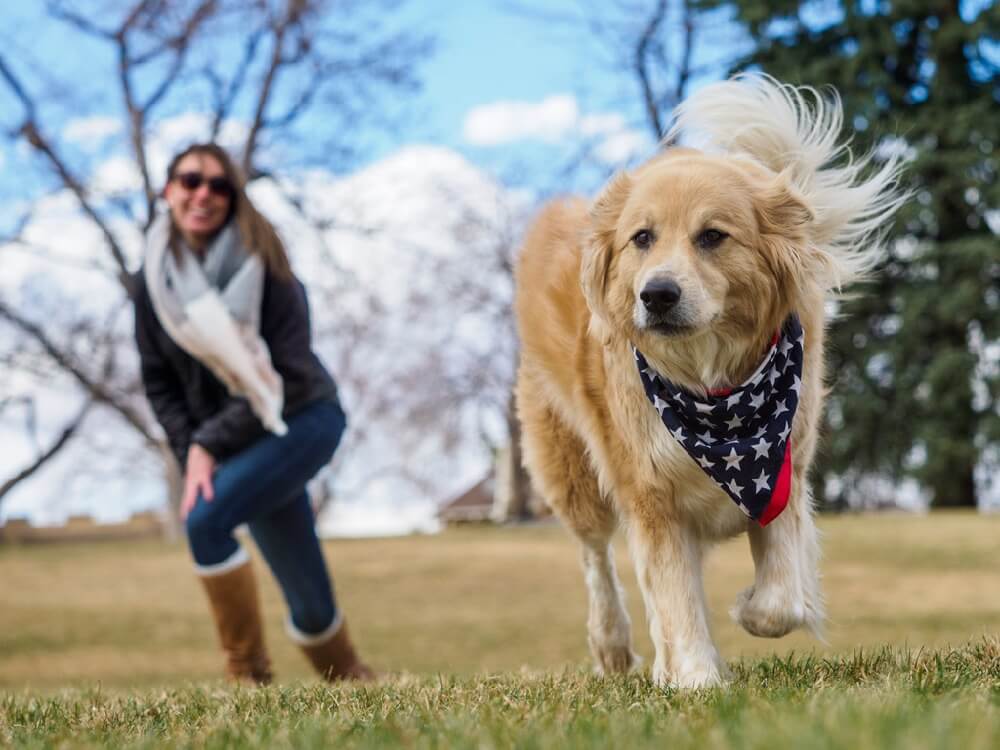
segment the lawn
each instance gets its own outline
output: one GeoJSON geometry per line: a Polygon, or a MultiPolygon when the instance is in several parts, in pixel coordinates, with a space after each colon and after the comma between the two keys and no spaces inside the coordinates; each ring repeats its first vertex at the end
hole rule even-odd
{"type": "MultiPolygon", "coordinates": [[[[264,691],[233,690],[217,680],[221,664],[207,610],[183,545],[149,541],[0,548],[0,745],[53,746],[66,743],[102,746],[283,746],[544,747],[612,746],[757,747],[780,745],[827,747],[998,747],[1000,739],[1000,517],[952,513],[923,516],[890,515],[823,517],[825,589],[831,618],[825,645],[799,633],[778,641],[754,640],[726,618],[728,606],[753,575],[745,539],[723,545],[710,557],[706,579],[718,644],[737,676],[731,689],[690,693],[657,690],[641,675],[603,680],[590,676],[584,625],[586,601],[574,543],[558,526],[459,529],[435,536],[379,540],[332,540],[325,545],[339,596],[363,653],[390,677],[372,689],[329,688],[316,682],[283,632],[281,596],[263,574],[266,627],[279,684],[264,691]]],[[[618,557],[628,596],[637,648],[649,664],[651,649],[627,552],[621,546],[618,557]]]]}

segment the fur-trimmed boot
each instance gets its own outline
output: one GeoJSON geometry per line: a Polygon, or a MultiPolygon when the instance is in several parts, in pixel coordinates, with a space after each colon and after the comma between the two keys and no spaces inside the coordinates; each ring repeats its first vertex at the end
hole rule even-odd
{"type": "Polygon", "coordinates": [[[350,638],[346,622],[342,619],[329,629],[332,633],[323,633],[313,638],[304,638],[301,633],[293,632],[289,627],[289,632],[301,648],[313,666],[324,679],[333,682],[341,680],[370,681],[375,679],[375,672],[360,660],[350,638]]]}
{"type": "Polygon", "coordinates": [[[257,685],[270,684],[272,677],[269,658],[265,646],[256,584],[251,562],[247,561],[222,573],[199,576],[207,594],[221,644],[226,657],[226,674],[233,681],[257,685]]]}

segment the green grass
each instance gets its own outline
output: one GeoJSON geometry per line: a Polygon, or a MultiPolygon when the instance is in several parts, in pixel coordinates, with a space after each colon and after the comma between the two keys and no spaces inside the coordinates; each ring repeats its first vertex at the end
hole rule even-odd
{"type": "MultiPolygon", "coordinates": [[[[192,574],[185,546],[154,541],[0,548],[0,747],[444,747],[955,748],[1000,748],[1000,518],[950,512],[921,517],[898,515],[822,518],[824,586],[831,615],[827,644],[798,633],[777,641],[753,639],[724,615],[737,592],[753,578],[745,539],[722,545],[709,560],[706,578],[716,640],[735,675],[731,687],[688,693],[657,689],[648,682],[648,672],[602,680],[590,674],[585,632],[586,600],[575,544],[559,527],[459,529],[435,537],[327,542],[325,548],[343,607],[364,655],[391,676],[373,687],[327,686],[315,681],[304,658],[282,634],[283,605],[273,581],[260,569],[267,635],[279,683],[261,691],[233,688],[217,679],[222,666],[204,599],[192,574]]],[[[652,655],[639,596],[624,546],[617,554],[632,617],[635,646],[649,665],[652,655]]]]}
{"type": "Polygon", "coordinates": [[[95,747],[223,747],[604,748],[611,747],[732,748],[961,748],[970,750],[995,748],[1000,737],[1000,643],[986,639],[959,649],[916,653],[886,648],[832,659],[809,656],[772,657],[734,663],[734,682],[730,688],[692,692],[658,690],[640,676],[601,679],[576,670],[559,674],[485,676],[474,679],[445,676],[402,679],[362,688],[302,684],[253,690],[203,685],[128,693],[92,689],[67,691],[54,695],[10,695],[0,700],[0,743],[18,747],[90,746],[95,747]]]}

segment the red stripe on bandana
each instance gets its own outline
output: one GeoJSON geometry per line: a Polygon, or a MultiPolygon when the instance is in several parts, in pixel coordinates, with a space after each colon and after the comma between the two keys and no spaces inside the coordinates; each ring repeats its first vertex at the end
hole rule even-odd
{"type": "Polygon", "coordinates": [[[792,461],[791,460],[791,437],[788,438],[785,454],[778,478],[770,500],[758,519],[760,526],[765,526],[777,517],[785,508],[790,494],[792,461]]]}

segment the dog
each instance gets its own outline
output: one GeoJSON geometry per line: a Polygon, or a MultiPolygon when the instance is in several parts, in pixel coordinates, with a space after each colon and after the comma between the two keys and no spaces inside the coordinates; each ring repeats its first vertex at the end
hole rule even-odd
{"type": "Polygon", "coordinates": [[[694,138],[697,147],[668,147],[637,169],[615,175],[592,204],[580,199],[561,199],[545,207],[526,233],[516,269],[516,313],[521,345],[516,391],[525,465],[541,495],[580,542],[589,601],[588,640],[598,673],[626,672],[638,664],[609,541],[618,525],[624,526],[643,597],[655,656],[651,677],[659,685],[693,688],[725,684],[729,673],[712,639],[702,582],[702,558],[713,543],[747,531],[755,569],[754,582],[733,605],[732,617],[754,636],[779,637],[799,627],[821,635],[825,611],[818,578],[818,541],[807,474],[814,455],[824,398],[824,332],[829,302],[841,287],[868,274],[882,256],[878,236],[906,196],[896,187],[901,163],[891,156],[877,166],[868,158],[852,160],[840,136],[843,113],[838,99],[761,76],[744,76],[703,87],[681,105],[665,142],[694,138]]]}

